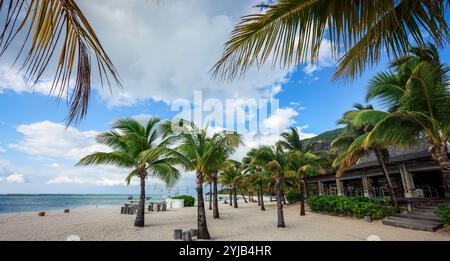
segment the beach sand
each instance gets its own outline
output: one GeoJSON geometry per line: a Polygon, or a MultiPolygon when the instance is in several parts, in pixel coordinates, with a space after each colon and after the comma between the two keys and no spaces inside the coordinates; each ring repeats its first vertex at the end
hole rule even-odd
{"type": "MultiPolygon", "coordinates": [[[[306,217],[299,217],[299,205],[285,206],[285,214],[286,228],[276,228],[276,209],[274,204],[267,204],[267,211],[262,213],[256,203],[241,203],[238,209],[220,203],[221,219],[217,220],[212,219],[212,211],[207,210],[208,224],[209,230],[213,240],[230,241],[241,240],[245,241],[320,240],[347,241],[366,240],[369,235],[376,235],[385,241],[396,240],[450,240],[450,231],[446,229],[434,233],[410,230],[382,225],[380,221],[367,224],[364,220],[342,217],[336,217],[308,212],[306,217]]],[[[133,227],[134,216],[120,215],[120,206],[116,207],[103,207],[72,210],[70,214],[65,214],[60,211],[47,213],[46,217],[38,217],[36,213],[17,213],[0,215],[0,240],[40,240],[63,241],[72,235],[78,235],[83,241],[116,240],[172,240],[174,228],[186,230],[196,227],[196,208],[188,208],[158,212],[146,213],[146,225],[143,229],[133,227]]]]}

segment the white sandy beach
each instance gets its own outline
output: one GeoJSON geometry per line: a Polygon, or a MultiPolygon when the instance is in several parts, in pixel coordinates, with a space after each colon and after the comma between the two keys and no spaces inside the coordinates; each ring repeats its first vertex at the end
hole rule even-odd
{"type": "MultiPolygon", "coordinates": [[[[276,228],[276,210],[274,204],[267,204],[267,212],[261,212],[256,204],[252,203],[247,204],[241,203],[239,208],[235,209],[226,205],[220,204],[221,220],[213,220],[211,211],[207,210],[209,231],[214,240],[229,241],[241,240],[245,241],[318,240],[348,241],[365,240],[371,235],[377,235],[383,240],[443,240],[450,241],[450,231],[446,229],[434,233],[409,230],[382,225],[380,221],[367,224],[364,220],[316,214],[308,212],[306,217],[298,216],[299,206],[285,206],[286,229],[276,228]]],[[[162,212],[146,213],[146,225],[143,229],[133,227],[134,216],[120,215],[120,207],[103,207],[73,210],[70,214],[64,214],[60,211],[56,212],[48,212],[46,217],[38,217],[36,213],[17,213],[0,215],[0,240],[48,240],[57,241],[66,240],[68,236],[75,235],[86,241],[111,240],[172,240],[174,229],[190,229],[196,227],[196,208],[187,208],[162,212]]]]}

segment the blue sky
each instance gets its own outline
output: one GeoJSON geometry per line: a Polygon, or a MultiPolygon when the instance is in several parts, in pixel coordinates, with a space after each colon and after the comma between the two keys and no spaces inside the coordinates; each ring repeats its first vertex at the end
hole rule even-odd
{"type": "MultiPolygon", "coordinates": [[[[206,98],[216,98],[220,100],[231,98],[256,98],[271,95],[280,101],[280,110],[268,120],[284,129],[292,126],[301,128],[304,137],[310,137],[335,128],[337,119],[356,102],[363,103],[368,79],[375,73],[386,68],[386,59],[356,80],[347,83],[331,81],[335,63],[331,58],[328,42],[324,41],[319,64],[314,67],[304,65],[288,70],[274,69],[269,66],[250,71],[245,78],[229,83],[218,83],[210,80],[209,69],[220,55],[227,36],[240,16],[249,12],[256,1],[210,1],[204,0],[172,1],[161,6],[141,1],[97,0],[80,3],[109,53],[123,80],[124,89],[113,88],[113,97],[106,91],[95,85],[89,113],[78,125],[65,129],[64,120],[67,110],[65,101],[59,101],[48,95],[48,82],[44,81],[33,93],[24,84],[22,75],[10,70],[7,56],[0,60],[0,193],[136,193],[139,189],[134,185],[128,187],[123,184],[126,171],[110,167],[74,168],[75,161],[87,153],[105,149],[94,142],[95,135],[108,129],[114,120],[125,117],[134,117],[142,120],[156,114],[164,119],[172,119],[176,113],[171,110],[171,102],[180,98],[192,101],[194,90],[202,90],[206,98]]],[[[186,173],[178,185],[181,190],[194,186],[194,176],[186,173]]],[[[155,192],[153,185],[160,182],[150,179],[149,193],[160,192],[160,184],[155,192]]],[[[445,62],[449,56],[448,48],[442,51],[442,58],[445,62]]],[[[265,141],[270,144],[277,140],[274,135],[265,141]]],[[[244,154],[250,145],[245,147],[236,158],[244,154]]],[[[51,79],[51,69],[46,78],[51,79]]],[[[256,142],[249,141],[254,147],[256,142]]]]}

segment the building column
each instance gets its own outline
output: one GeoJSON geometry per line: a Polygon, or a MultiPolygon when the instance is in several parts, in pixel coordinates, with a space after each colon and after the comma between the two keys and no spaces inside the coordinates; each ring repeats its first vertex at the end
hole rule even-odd
{"type": "Polygon", "coordinates": [[[338,196],[343,196],[344,194],[343,184],[341,180],[338,178],[336,178],[336,183],[338,196]]]}
{"type": "Polygon", "coordinates": [[[319,195],[324,195],[323,190],[323,183],[320,181],[318,181],[318,189],[319,195]]]}
{"type": "Polygon", "coordinates": [[[407,169],[405,164],[401,164],[399,168],[401,176],[404,193],[405,198],[413,198],[417,197],[415,193],[415,187],[413,178],[411,174],[407,169]]]}
{"type": "Polygon", "coordinates": [[[371,192],[371,190],[369,188],[369,180],[364,170],[361,175],[363,188],[364,197],[370,198],[372,197],[371,192]]]}

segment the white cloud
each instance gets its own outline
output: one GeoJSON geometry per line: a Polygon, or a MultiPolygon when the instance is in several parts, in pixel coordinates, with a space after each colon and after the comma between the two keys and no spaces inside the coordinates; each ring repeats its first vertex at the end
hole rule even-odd
{"type": "Polygon", "coordinates": [[[333,59],[331,46],[331,42],[327,39],[324,38],[321,44],[319,52],[318,62],[314,64],[309,64],[305,67],[303,71],[307,74],[311,75],[315,72],[319,71],[323,68],[331,67],[335,66],[335,60],[333,59]]]}
{"type": "Polygon", "coordinates": [[[285,108],[281,108],[276,111],[276,112],[266,119],[265,119],[263,123],[264,123],[265,127],[273,131],[282,131],[289,127],[290,126],[295,123],[294,117],[298,116],[298,112],[293,109],[294,108],[287,107],[285,108]]]}
{"type": "MultiPolygon", "coordinates": [[[[11,69],[10,67],[3,64],[4,65],[0,65],[0,94],[6,91],[13,91],[17,93],[37,93],[45,95],[49,95],[51,90],[52,81],[47,80],[43,79],[31,88],[30,84],[26,79],[22,70],[18,72],[16,68],[11,69]]],[[[54,92],[52,96],[57,96],[54,92]]]]}
{"type": "Polygon", "coordinates": [[[155,116],[154,115],[146,114],[141,114],[137,115],[131,117],[140,123],[144,125],[146,125],[151,118],[155,116]]]}
{"type": "Polygon", "coordinates": [[[51,166],[49,167],[55,168],[59,168],[62,166],[58,163],[53,163],[49,165],[51,166]]]}
{"type": "Polygon", "coordinates": [[[7,150],[2,147],[0,147],[0,153],[2,153],[7,152],[5,151],[7,150]]]}
{"type": "Polygon", "coordinates": [[[17,173],[10,175],[5,178],[6,182],[10,183],[14,183],[19,184],[25,183],[25,180],[23,175],[22,174],[18,174],[17,173]]]}
{"type": "Polygon", "coordinates": [[[102,179],[95,181],[95,184],[99,186],[113,186],[126,185],[124,178],[115,178],[117,179],[109,178],[102,178],[102,179]]]}
{"type": "Polygon", "coordinates": [[[103,98],[108,101],[110,106],[124,106],[131,105],[144,100],[152,99],[169,103],[178,98],[192,99],[193,90],[202,90],[207,98],[216,98],[223,99],[235,97],[248,98],[253,98],[262,96],[266,90],[275,84],[284,82],[289,75],[289,71],[278,68],[273,68],[269,63],[259,71],[255,69],[249,71],[245,78],[236,80],[232,82],[220,83],[211,79],[210,69],[221,56],[223,49],[223,45],[227,40],[235,24],[239,22],[241,16],[255,10],[250,8],[259,1],[236,0],[232,1],[188,0],[177,0],[165,1],[162,5],[157,5],[152,1],[131,0],[127,1],[119,0],[100,0],[96,1],[81,1],[80,5],[93,25],[96,31],[117,67],[123,80],[124,89],[115,88],[113,97],[109,93],[109,89],[102,92],[103,98]]]}
{"type": "Polygon", "coordinates": [[[9,147],[28,154],[34,156],[49,158],[58,158],[77,161],[88,154],[99,151],[109,151],[108,147],[96,143],[95,136],[99,133],[95,131],[81,131],[72,127],[67,128],[64,124],[46,121],[25,125],[21,125],[17,127],[17,131],[24,137],[16,144],[11,144],[9,147]]]}
{"type": "Polygon", "coordinates": [[[50,185],[59,184],[82,184],[86,183],[86,181],[77,177],[60,176],[49,180],[46,184],[50,185]]]}

